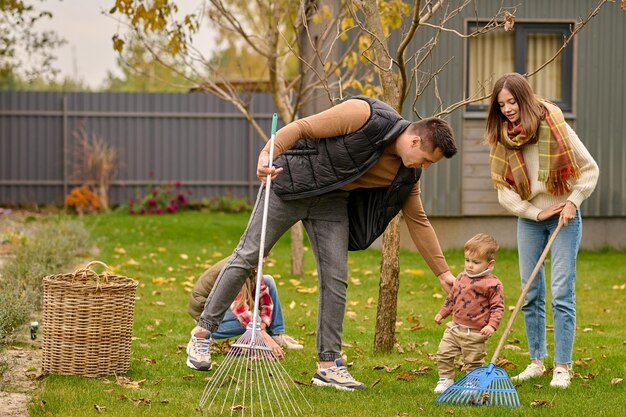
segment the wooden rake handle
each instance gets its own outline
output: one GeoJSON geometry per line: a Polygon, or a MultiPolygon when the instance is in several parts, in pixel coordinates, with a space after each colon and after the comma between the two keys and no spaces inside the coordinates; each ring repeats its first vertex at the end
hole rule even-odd
{"type": "Polygon", "coordinates": [[[514,309],[507,323],[507,325],[500,339],[497,347],[490,362],[495,364],[496,361],[503,347],[507,337],[512,327],[514,321],[521,308],[523,302],[543,263],[555,239],[563,226],[562,220],[560,220],[557,227],[547,243],[537,263],[521,293],[514,309]]]}

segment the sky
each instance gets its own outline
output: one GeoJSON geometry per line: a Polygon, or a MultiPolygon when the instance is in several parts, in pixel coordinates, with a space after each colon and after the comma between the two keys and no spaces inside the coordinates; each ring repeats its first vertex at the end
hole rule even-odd
{"type": "MultiPolygon", "coordinates": [[[[36,9],[50,11],[53,15],[52,19],[47,19],[41,22],[41,29],[51,29],[68,42],[55,51],[56,58],[55,67],[60,70],[59,79],[69,76],[82,81],[92,88],[97,88],[103,83],[108,71],[118,74],[116,59],[117,54],[112,47],[111,37],[119,31],[120,35],[126,30],[113,18],[108,15],[108,11],[114,6],[115,0],[49,0],[41,2],[34,2],[36,9]]],[[[209,31],[204,31],[194,37],[195,42],[200,42],[205,45],[211,45],[209,31]]],[[[180,0],[179,7],[185,3],[197,6],[201,1],[180,0]]]]}

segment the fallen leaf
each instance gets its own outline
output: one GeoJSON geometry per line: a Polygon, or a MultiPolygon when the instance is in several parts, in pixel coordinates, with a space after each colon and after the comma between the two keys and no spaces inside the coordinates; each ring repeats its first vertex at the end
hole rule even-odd
{"type": "Polygon", "coordinates": [[[405,269],[403,272],[409,275],[414,276],[423,276],[425,271],[422,269],[405,269]]]}
{"type": "Polygon", "coordinates": [[[371,389],[372,388],[377,385],[381,382],[382,382],[382,378],[378,378],[378,379],[374,381],[371,385],[371,389]]]}
{"type": "Polygon", "coordinates": [[[443,295],[439,293],[435,293],[431,296],[434,297],[432,298],[439,299],[443,298],[443,295]]]}
{"type": "Polygon", "coordinates": [[[299,293],[305,293],[312,294],[318,291],[317,285],[313,287],[299,287],[295,290],[299,293]]]}
{"type": "Polygon", "coordinates": [[[168,250],[164,247],[159,247],[156,249],[160,252],[162,252],[162,253],[167,251],[168,250]]]}
{"type": "Polygon", "coordinates": [[[404,372],[400,372],[396,377],[397,380],[407,381],[408,382],[413,380],[414,378],[415,380],[416,375],[410,371],[402,371],[404,372]]]}
{"type": "Polygon", "coordinates": [[[183,254],[179,254],[179,255],[181,259],[185,260],[189,259],[189,256],[187,254],[181,253],[183,254]]]}
{"type": "Polygon", "coordinates": [[[292,311],[296,306],[297,305],[295,301],[291,301],[289,305],[289,307],[292,311]]]}
{"type": "Polygon", "coordinates": [[[294,279],[290,279],[289,281],[291,284],[292,285],[296,287],[300,285],[302,283],[298,280],[294,279]]]}
{"type": "Polygon", "coordinates": [[[367,300],[367,304],[370,305],[372,305],[375,301],[376,300],[372,297],[369,297],[367,300]]]}
{"type": "Polygon", "coordinates": [[[519,346],[510,344],[508,344],[504,346],[504,349],[508,350],[517,351],[521,351],[521,348],[519,346]]]}
{"type": "Polygon", "coordinates": [[[611,379],[611,383],[612,385],[616,385],[622,383],[623,379],[624,378],[620,378],[616,377],[611,379]]]}
{"type": "Polygon", "coordinates": [[[531,407],[550,407],[551,405],[551,401],[538,399],[536,400],[534,400],[530,403],[531,407]]]}
{"type": "Polygon", "coordinates": [[[355,321],[357,318],[357,313],[353,311],[347,311],[346,313],[346,317],[350,320],[355,321]]]}
{"type": "Polygon", "coordinates": [[[116,247],[115,249],[114,247],[114,252],[118,253],[119,254],[125,254],[126,252],[124,248],[116,247]]]}
{"type": "Polygon", "coordinates": [[[125,388],[134,389],[138,389],[142,386],[140,385],[146,382],[146,379],[137,380],[135,381],[130,378],[122,376],[117,376],[116,379],[115,383],[125,388]]]}
{"type": "Polygon", "coordinates": [[[100,413],[101,412],[105,411],[106,409],[106,407],[104,406],[102,406],[95,404],[94,407],[96,411],[100,413]]]}
{"type": "Polygon", "coordinates": [[[361,281],[357,278],[351,278],[350,280],[353,285],[357,286],[361,285],[361,281]]]}

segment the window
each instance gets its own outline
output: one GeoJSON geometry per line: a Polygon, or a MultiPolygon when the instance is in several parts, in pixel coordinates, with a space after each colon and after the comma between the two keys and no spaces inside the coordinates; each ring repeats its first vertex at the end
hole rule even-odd
{"type": "MultiPolygon", "coordinates": [[[[569,23],[532,23],[516,22],[512,32],[497,30],[475,37],[469,38],[468,51],[467,97],[490,94],[493,84],[502,74],[510,72],[527,73],[533,71],[550,59],[562,45],[563,41],[571,32],[569,23]]],[[[572,86],[573,56],[571,43],[557,58],[528,80],[536,93],[553,101],[564,111],[572,111],[572,86]]],[[[468,105],[468,111],[486,111],[489,101],[488,99],[468,105]]],[[[475,22],[469,22],[468,31],[474,31],[477,26],[475,22]]]]}

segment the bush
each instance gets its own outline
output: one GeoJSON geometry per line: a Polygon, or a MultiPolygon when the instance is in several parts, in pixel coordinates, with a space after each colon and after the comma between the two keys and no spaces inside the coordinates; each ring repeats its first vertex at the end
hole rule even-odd
{"type": "Polygon", "coordinates": [[[201,208],[206,208],[211,211],[222,212],[237,213],[245,211],[251,211],[253,207],[248,203],[246,198],[240,197],[234,197],[230,195],[223,196],[217,196],[209,198],[203,198],[200,204],[201,208]]]}
{"type": "Polygon", "coordinates": [[[32,308],[32,301],[29,292],[20,289],[7,283],[0,282],[0,343],[5,342],[8,337],[19,327],[29,320],[32,308]]]}
{"type": "Polygon", "coordinates": [[[159,185],[155,187],[150,186],[144,195],[138,195],[136,199],[131,199],[128,204],[130,214],[154,214],[175,213],[188,205],[188,198],[191,194],[191,191],[182,191],[182,182],[178,181],[173,184],[159,185]]]}
{"type": "Polygon", "coordinates": [[[100,206],[100,199],[86,186],[82,186],[71,189],[72,190],[65,199],[65,204],[69,207],[75,209],[78,214],[82,215],[82,214],[95,212],[100,206]]]}
{"type": "Polygon", "coordinates": [[[14,258],[8,261],[0,270],[0,274],[3,285],[23,291],[32,292],[35,306],[41,301],[41,281],[44,276],[59,272],[63,269],[71,266],[79,255],[83,254],[91,247],[89,232],[80,221],[58,220],[35,225],[30,237],[17,244],[14,258]]]}

